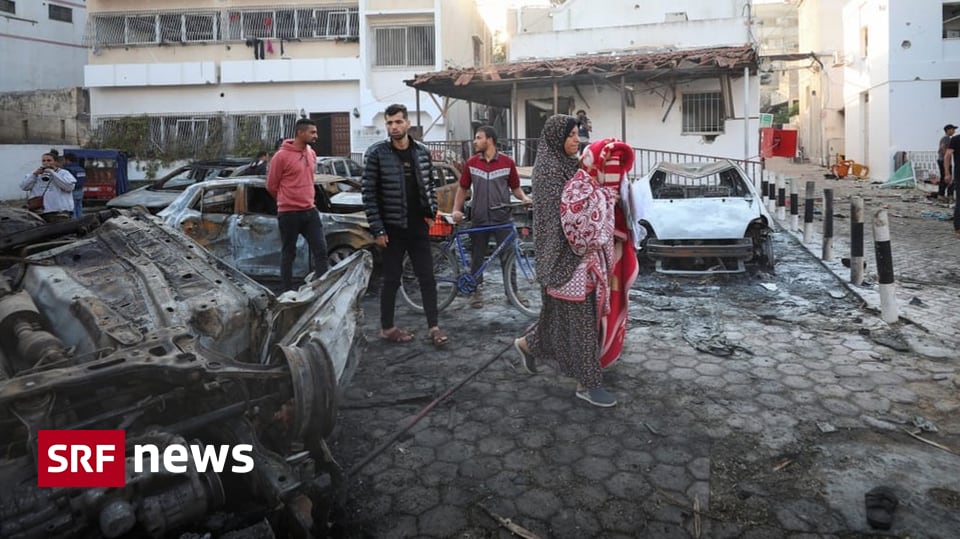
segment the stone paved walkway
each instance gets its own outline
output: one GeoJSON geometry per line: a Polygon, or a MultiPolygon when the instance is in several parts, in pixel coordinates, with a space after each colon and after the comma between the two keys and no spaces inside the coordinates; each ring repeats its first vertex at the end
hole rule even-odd
{"type": "MultiPolygon", "coordinates": [[[[512,537],[491,512],[542,537],[730,537],[747,538],[874,537],[866,523],[863,494],[880,483],[893,487],[901,501],[890,537],[955,537],[960,525],[960,456],[911,437],[918,416],[935,425],[939,432],[920,432],[918,436],[960,452],[960,383],[957,379],[956,333],[937,326],[937,319],[949,324],[960,312],[944,308],[957,296],[948,272],[956,272],[959,244],[942,226],[915,217],[908,222],[931,233],[924,242],[899,240],[893,246],[898,278],[908,274],[917,288],[904,288],[898,293],[918,295],[928,308],[904,309],[904,316],[917,323],[884,324],[869,304],[869,291],[852,290],[793,236],[783,231],[776,233],[777,273],[693,279],[643,274],[633,290],[627,348],[621,360],[604,374],[608,385],[621,401],[614,409],[596,409],[574,397],[574,382],[560,375],[547,363],[535,377],[516,374],[500,360],[473,379],[351,480],[348,501],[336,532],[345,537],[512,537]],[[936,229],[954,243],[934,239],[936,229]]],[[[392,346],[377,339],[378,303],[374,289],[364,302],[369,345],[351,385],[344,395],[333,451],[345,469],[351,467],[437,396],[504,348],[530,322],[502,300],[476,311],[459,299],[441,316],[453,342],[441,351],[420,340],[426,334],[422,317],[398,304],[398,324],[419,331],[416,343],[392,346]]],[[[892,227],[895,238],[902,236],[899,222],[892,227]]]]}

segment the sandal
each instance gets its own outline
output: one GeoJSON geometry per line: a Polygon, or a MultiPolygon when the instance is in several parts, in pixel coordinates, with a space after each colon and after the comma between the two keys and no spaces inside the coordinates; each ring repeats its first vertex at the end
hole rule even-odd
{"type": "Polygon", "coordinates": [[[433,345],[438,348],[446,345],[449,341],[448,336],[439,328],[434,328],[430,330],[429,338],[433,345]]]}
{"type": "Polygon", "coordinates": [[[865,495],[865,502],[867,522],[872,528],[886,530],[891,528],[893,521],[893,514],[898,505],[898,498],[891,488],[883,486],[879,486],[869,491],[865,495]]]}
{"type": "Polygon", "coordinates": [[[400,329],[398,327],[394,327],[389,330],[382,330],[380,335],[383,340],[393,343],[410,343],[414,338],[414,334],[400,329]]]}

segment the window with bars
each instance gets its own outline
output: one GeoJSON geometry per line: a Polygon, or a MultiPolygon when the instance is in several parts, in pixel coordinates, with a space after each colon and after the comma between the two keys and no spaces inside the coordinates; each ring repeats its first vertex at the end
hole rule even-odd
{"type": "Polygon", "coordinates": [[[346,38],[359,36],[359,13],[357,8],[317,8],[313,9],[291,9],[256,11],[231,11],[228,15],[228,40],[244,40],[248,38],[273,38],[296,39],[328,38],[346,38]]]}
{"type": "Polygon", "coordinates": [[[705,92],[703,93],[687,93],[682,95],[682,134],[697,135],[712,135],[724,133],[724,113],[721,92],[705,92]]]}
{"type": "Polygon", "coordinates": [[[418,25],[402,27],[385,27],[375,28],[375,54],[374,65],[383,67],[388,66],[412,66],[433,65],[435,61],[435,40],[434,25],[418,25]]]}
{"type": "Polygon", "coordinates": [[[0,12],[4,12],[12,14],[16,14],[16,3],[11,0],[0,0],[0,12]]]}
{"type": "Polygon", "coordinates": [[[265,9],[183,12],[136,13],[123,15],[107,14],[92,16],[88,40],[95,46],[105,46],[167,42],[241,41],[254,38],[265,39],[330,39],[355,38],[359,36],[359,13],[357,8],[331,8],[265,9]]]}
{"type": "MultiPolygon", "coordinates": [[[[147,120],[148,132],[146,146],[160,153],[182,157],[199,157],[212,148],[227,151],[240,147],[248,147],[252,144],[270,145],[292,133],[298,116],[295,112],[283,113],[254,113],[225,115],[149,116],[147,120]]],[[[112,141],[115,145],[127,136],[126,118],[100,118],[97,130],[97,138],[102,141],[112,141]]]]}
{"type": "Polygon", "coordinates": [[[49,19],[64,22],[72,23],[72,8],[67,7],[54,4],[48,4],[48,11],[49,19]]]}

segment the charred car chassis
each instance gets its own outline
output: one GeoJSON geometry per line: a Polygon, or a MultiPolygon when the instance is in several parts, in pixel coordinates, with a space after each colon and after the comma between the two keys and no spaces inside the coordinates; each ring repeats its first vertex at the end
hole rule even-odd
{"type": "Polygon", "coordinates": [[[358,300],[365,290],[373,262],[367,252],[356,253],[298,291],[278,297],[147,213],[135,211],[106,221],[92,236],[36,255],[0,274],[0,485],[0,538],[160,536],[195,530],[219,532],[272,528],[280,536],[323,535],[330,498],[338,484],[339,470],[323,443],[335,424],[337,388],[349,378],[361,347],[358,300]],[[37,483],[37,432],[42,429],[124,429],[128,456],[134,444],[151,443],[162,449],[171,444],[252,444],[254,469],[246,474],[198,472],[192,464],[186,474],[134,472],[128,461],[126,485],[121,488],[38,488],[37,483]]]}

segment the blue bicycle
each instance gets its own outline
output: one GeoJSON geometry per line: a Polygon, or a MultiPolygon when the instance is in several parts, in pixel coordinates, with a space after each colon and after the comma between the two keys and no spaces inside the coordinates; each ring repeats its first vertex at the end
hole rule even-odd
{"type": "MultiPolygon", "coordinates": [[[[514,223],[471,228],[457,227],[449,238],[434,243],[431,247],[438,294],[438,309],[443,310],[451,304],[458,294],[469,295],[476,291],[480,277],[484,275],[483,282],[488,287],[501,278],[506,296],[510,303],[521,312],[530,317],[538,317],[542,304],[540,286],[536,279],[536,273],[533,244],[529,226],[522,224],[519,229],[514,223]],[[508,234],[485,259],[475,273],[471,273],[468,249],[464,244],[464,238],[479,231],[510,230],[508,234]],[[483,275],[489,265],[505,251],[509,254],[503,266],[505,270],[483,275]]],[[[419,312],[423,311],[419,286],[409,256],[404,257],[400,292],[406,303],[419,312]]],[[[448,223],[454,224],[450,214],[441,214],[448,223]]],[[[506,207],[517,208],[523,205],[510,204],[490,209],[506,207]]]]}

